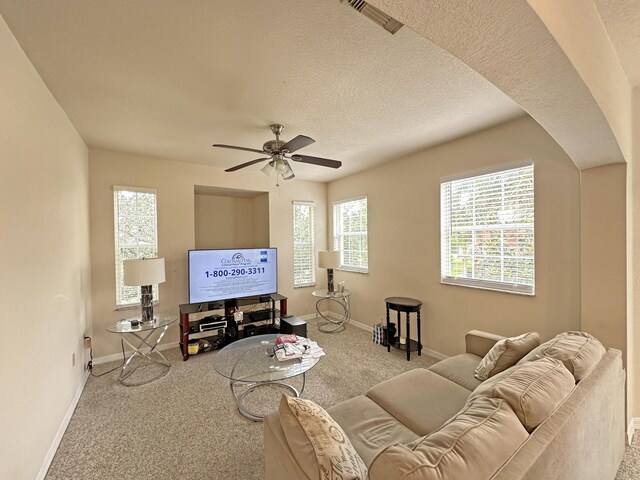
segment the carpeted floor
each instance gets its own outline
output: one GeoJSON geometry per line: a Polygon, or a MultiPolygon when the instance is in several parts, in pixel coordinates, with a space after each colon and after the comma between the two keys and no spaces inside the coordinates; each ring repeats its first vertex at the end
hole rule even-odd
{"type": "Polygon", "coordinates": [[[640,431],[635,433],[631,446],[627,446],[624,457],[617,474],[615,480],[631,480],[640,479],[640,431]]]}
{"type": "MultiPolygon", "coordinates": [[[[178,348],[162,352],[173,362],[168,375],[150,384],[133,387],[122,386],[117,381],[119,370],[100,378],[90,377],[47,475],[47,480],[96,479],[104,480],[185,479],[263,479],[263,424],[250,421],[239,414],[229,388],[228,381],[214,371],[212,364],[216,352],[197,355],[183,362],[178,348]]],[[[401,351],[394,350],[388,354],[385,348],[371,343],[371,334],[352,326],[342,333],[326,335],[309,323],[309,337],[317,341],[327,354],[308,374],[303,397],[313,400],[325,408],[365,392],[373,385],[409,369],[431,366],[436,360],[426,355],[414,355],[409,363],[401,351]]],[[[97,365],[94,370],[97,375],[113,365],[97,365]]]]}
{"type": "MultiPolygon", "coordinates": [[[[163,352],[173,363],[167,376],[155,382],[135,387],[124,387],[117,382],[118,371],[99,378],[90,377],[47,475],[48,480],[81,480],[208,479],[263,479],[263,439],[262,424],[249,421],[238,413],[226,379],[215,372],[212,365],[215,352],[194,356],[184,363],[177,348],[163,352]]],[[[362,393],[379,382],[416,367],[428,367],[437,361],[433,357],[414,355],[409,363],[401,352],[393,350],[388,355],[385,348],[371,343],[369,333],[351,326],[343,333],[326,335],[309,323],[309,336],[320,344],[327,354],[308,374],[303,397],[314,400],[325,408],[362,393]]],[[[616,480],[640,479],[640,435],[637,435],[632,446],[628,448],[616,480]]],[[[99,365],[93,370],[97,375],[113,365],[99,365]]],[[[270,399],[277,405],[277,394],[270,399]]]]}

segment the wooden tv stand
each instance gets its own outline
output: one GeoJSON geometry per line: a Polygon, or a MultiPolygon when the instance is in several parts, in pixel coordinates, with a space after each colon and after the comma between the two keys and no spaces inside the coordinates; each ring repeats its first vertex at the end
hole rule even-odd
{"type": "MultiPolygon", "coordinates": [[[[189,327],[190,319],[190,315],[217,310],[224,310],[224,317],[228,322],[233,320],[233,315],[236,308],[249,305],[256,305],[262,303],[270,303],[271,316],[272,326],[275,331],[275,322],[276,316],[287,315],[287,297],[277,294],[255,296],[221,300],[207,303],[189,304],[183,304],[179,306],[180,311],[179,334],[179,342],[184,361],[188,360],[189,356],[188,349],[190,331],[189,327]],[[279,310],[276,309],[275,302],[279,302],[279,310]]],[[[244,334],[244,330],[238,330],[237,335],[235,339],[243,338],[244,334]]],[[[212,338],[217,336],[216,332],[212,332],[212,338]]]]}

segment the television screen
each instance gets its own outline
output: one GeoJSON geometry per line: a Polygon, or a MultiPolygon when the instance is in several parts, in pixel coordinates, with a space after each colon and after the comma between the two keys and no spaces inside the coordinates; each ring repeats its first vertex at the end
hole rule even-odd
{"type": "Polygon", "coordinates": [[[198,303],[260,295],[272,294],[277,292],[277,248],[260,248],[256,249],[193,250],[188,251],[189,279],[189,303],[198,303]]]}

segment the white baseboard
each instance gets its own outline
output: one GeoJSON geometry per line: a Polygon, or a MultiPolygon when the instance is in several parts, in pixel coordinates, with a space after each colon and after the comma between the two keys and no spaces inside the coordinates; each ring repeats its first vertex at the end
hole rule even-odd
{"type": "Polygon", "coordinates": [[[60,426],[46,455],[36,477],[36,480],[44,480],[53,459],[62,439],[68,425],[71,419],[84,388],[90,373],[85,371],[80,384],[64,416],[60,426]]]}
{"type": "MultiPolygon", "coordinates": [[[[446,355],[437,351],[423,347],[422,350],[424,352],[428,355],[439,360],[443,360],[450,357],[446,355]]],[[[369,325],[359,322],[352,318],[349,320],[349,324],[368,332],[372,332],[373,327],[369,325]]],[[[316,318],[316,314],[310,314],[298,317],[306,321],[311,320],[316,318]]],[[[327,312],[321,312],[326,316],[332,317],[338,319],[342,318],[341,316],[333,312],[327,312]]]]}
{"type": "Polygon", "coordinates": [[[632,417],[629,423],[627,431],[627,440],[629,445],[630,445],[633,439],[634,434],[636,430],[640,430],[640,417],[632,417]]]}
{"type": "MultiPolygon", "coordinates": [[[[93,365],[97,365],[111,362],[115,361],[122,360],[122,352],[114,354],[100,357],[93,358],[93,365]]],[[[173,348],[179,347],[179,342],[172,342],[168,343],[162,344],[157,347],[157,350],[161,351],[173,348]]],[[[129,350],[126,350],[125,353],[127,357],[133,352],[129,350]]]]}

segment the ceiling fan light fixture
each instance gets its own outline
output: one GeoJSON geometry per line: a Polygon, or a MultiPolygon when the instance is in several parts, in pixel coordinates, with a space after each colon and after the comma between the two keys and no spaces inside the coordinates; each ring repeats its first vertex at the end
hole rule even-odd
{"type": "Polygon", "coordinates": [[[290,171],[290,169],[284,162],[282,158],[276,158],[274,161],[274,168],[276,173],[280,175],[284,175],[288,168],[290,171]]]}
{"type": "Polygon", "coordinates": [[[273,166],[273,161],[271,161],[267,163],[261,169],[262,172],[266,175],[270,177],[274,175],[275,171],[274,164],[273,166]]]}
{"type": "Polygon", "coordinates": [[[295,175],[288,162],[285,160],[283,162],[285,166],[285,171],[281,174],[283,179],[287,180],[291,179],[295,177],[295,175]]]}
{"type": "Polygon", "coordinates": [[[266,158],[260,158],[225,169],[225,172],[233,172],[266,160],[269,162],[260,169],[264,174],[271,177],[276,176],[280,176],[285,180],[289,180],[296,177],[289,163],[288,159],[297,162],[333,168],[339,168],[342,164],[341,162],[324,158],[305,155],[297,155],[286,156],[316,142],[310,137],[300,134],[287,142],[281,141],[279,137],[284,127],[279,124],[272,124],[271,129],[276,136],[276,140],[270,140],[264,144],[262,150],[231,145],[221,144],[213,144],[213,147],[255,152],[268,155],[266,158]]]}

